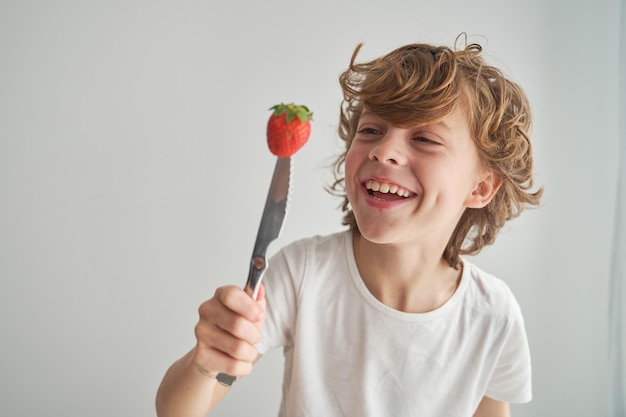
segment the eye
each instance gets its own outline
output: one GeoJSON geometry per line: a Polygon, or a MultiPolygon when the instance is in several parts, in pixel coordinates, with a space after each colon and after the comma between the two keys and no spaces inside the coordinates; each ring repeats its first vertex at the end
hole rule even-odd
{"type": "Polygon", "coordinates": [[[372,127],[365,126],[358,129],[357,133],[361,134],[370,135],[375,135],[383,133],[372,127]]]}
{"type": "Polygon", "coordinates": [[[356,133],[360,136],[379,136],[384,134],[382,130],[377,126],[369,124],[364,124],[357,129],[356,133]]]}
{"type": "Polygon", "coordinates": [[[421,143],[437,145],[440,144],[439,142],[435,140],[425,136],[418,135],[413,138],[414,141],[417,142],[421,143]]]}

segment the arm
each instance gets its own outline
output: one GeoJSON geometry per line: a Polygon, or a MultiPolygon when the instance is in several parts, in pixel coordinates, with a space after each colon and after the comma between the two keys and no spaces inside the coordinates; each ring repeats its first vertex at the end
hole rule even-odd
{"type": "Polygon", "coordinates": [[[255,346],[260,339],[265,308],[264,291],[262,286],[256,302],[250,296],[237,287],[222,287],[217,290],[214,297],[202,304],[199,309],[200,318],[195,330],[197,342],[195,347],[171,366],[166,373],[157,392],[156,401],[157,417],[205,417],[230,389],[218,384],[216,375],[221,372],[231,375],[242,376],[249,374],[259,356],[255,346]]]}
{"type": "Polygon", "coordinates": [[[505,402],[499,401],[485,396],[480,403],[473,417],[510,417],[509,403],[505,402]]]}
{"type": "Polygon", "coordinates": [[[179,415],[205,417],[210,411],[226,393],[228,389],[218,384],[216,378],[202,374],[194,362],[194,350],[191,350],[171,366],[166,373],[157,392],[156,403],[157,416],[164,417],[179,415]]]}

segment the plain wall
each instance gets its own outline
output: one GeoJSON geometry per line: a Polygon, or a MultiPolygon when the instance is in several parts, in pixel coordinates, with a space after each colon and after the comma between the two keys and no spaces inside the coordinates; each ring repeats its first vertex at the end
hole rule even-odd
{"type": "MultiPolygon", "coordinates": [[[[266,146],[264,130],[270,106],[280,101],[305,103],[315,112],[311,140],[294,158],[295,177],[286,225],[269,252],[296,238],[341,230],[338,200],[323,191],[331,179],[328,164],[339,149],[336,133],[340,95],[337,80],[357,43],[365,42],[359,59],[373,58],[407,42],[434,42],[452,46],[460,31],[483,45],[486,57],[525,88],[535,112],[534,139],[537,181],[546,187],[543,208],[527,212],[506,226],[494,245],[473,260],[509,283],[524,310],[533,360],[534,401],[513,408],[514,416],[606,416],[608,287],[617,164],[617,80],[618,0],[580,1],[327,1],[72,1],[0,1],[0,411],[1,416],[121,417],[154,415],[154,395],[167,366],[193,346],[197,308],[220,284],[243,284],[274,161],[266,146]]],[[[215,411],[218,416],[275,415],[280,398],[282,355],[278,350],[260,361],[254,374],[242,381],[215,411]]]]}

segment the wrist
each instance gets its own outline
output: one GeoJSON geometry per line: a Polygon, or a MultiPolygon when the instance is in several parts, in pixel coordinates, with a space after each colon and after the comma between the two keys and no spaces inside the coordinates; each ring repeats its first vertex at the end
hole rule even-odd
{"type": "Polygon", "coordinates": [[[188,353],[186,366],[189,370],[189,371],[203,378],[209,379],[216,380],[218,373],[217,371],[212,371],[208,369],[201,365],[197,358],[197,346],[188,353]]]}

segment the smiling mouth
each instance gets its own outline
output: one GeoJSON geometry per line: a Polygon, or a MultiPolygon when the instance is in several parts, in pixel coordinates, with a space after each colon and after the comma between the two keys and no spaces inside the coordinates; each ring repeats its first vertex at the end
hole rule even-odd
{"type": "Polygon", "coordinates": [[[411,196],[411,192],[400,187],[394,184],[390,184],[385,182],[380,182],[373,180],[367,180],[365,183],[365,187],[369,195],[378,199],[387,201],[394,200],[399,200],[407,198],[411,196]]]}

